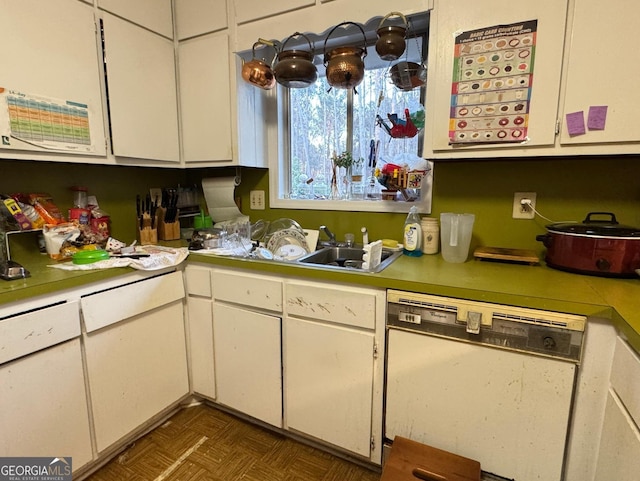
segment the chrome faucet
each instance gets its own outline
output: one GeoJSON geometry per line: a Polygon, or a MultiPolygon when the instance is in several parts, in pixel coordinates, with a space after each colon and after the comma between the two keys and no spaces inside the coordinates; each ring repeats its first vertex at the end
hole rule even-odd
{"type": "Polygon", "coordinates": [[[320,231],[324,232],[324,234],[328,237],[329,241],[332,245],[336,245],[336,239],[335,235],[331,232],[327,226],[323,225],[322,224],[319,228],[320,231]]]}

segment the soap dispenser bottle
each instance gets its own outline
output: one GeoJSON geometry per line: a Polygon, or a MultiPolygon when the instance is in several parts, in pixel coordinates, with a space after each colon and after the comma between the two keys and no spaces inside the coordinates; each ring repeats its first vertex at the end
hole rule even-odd
{"type": "Polygon", "coordinates": [[[403,253],[406,255],[416,257],[422,256],[422,237],[421,218],[417,211],[417,206],[412,206],[405,221],[403,232],[403,253]]]}

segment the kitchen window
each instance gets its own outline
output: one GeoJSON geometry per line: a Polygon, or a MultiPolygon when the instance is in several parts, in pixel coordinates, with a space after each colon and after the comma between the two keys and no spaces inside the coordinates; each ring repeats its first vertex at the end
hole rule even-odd
{"type": "MultiPolygon", "coordinates": [[[[421,212],[430,213],[431,183],[427,180],[412,202],[391,202],[380,199],[384,188],[374,176],[375,170],[371,157],[372,145],[378,153],[376,166],[380,169],[385,163],[420,162],[423,140],[423,128],[414,137],[392,138],[388,129],[394,125],[388,115],[397,115],[400,122],[406,119],[405,109],[415,118],[424,115],[425,86],[407,91],[401,90],[392,83],[389,68],[401,61],[418,61],[426,56],[426,35],[424,30],[407,36],[407,52],[396,61],[383,61],[374,50],[378,20],[371,22],[367,32],[368,48],[363,81],[352,90],[331,88],[325,76],[323,38],[314,39],[316,49],[314,62],[318,68],[318,80],[307,88],[287,88],[277,85],[278,135],[278,151],[277,160],[272,159],[270,182],[271,207],[334,210],[405,212],[416,202],[421,203],[421,212]],[[333,169],[332,156],[341,154],[347,150],[356,162],[352,169],[350,183],[346,168],[333,169]]],[[[351,35],[340,42],[345,46],[358,45],[357,37],[351,35]]],[[[426,176],[432,179],[430,170],[426,176]]]]}

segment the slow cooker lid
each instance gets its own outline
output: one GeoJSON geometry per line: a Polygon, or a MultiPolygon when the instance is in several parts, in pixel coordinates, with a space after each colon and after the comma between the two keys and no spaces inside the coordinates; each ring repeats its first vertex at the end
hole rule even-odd
{"type": "Polygon", "coordinates": [[[630,226],[619,224],[614,214],[607,212],[590,212],[581,223],[558,223],[547,225],[546,228],[551,232],[604,236],[617,237],[640,237],[640,229],[630,226]],[[608,217],[606,220],[601,217],[608,217]]]}

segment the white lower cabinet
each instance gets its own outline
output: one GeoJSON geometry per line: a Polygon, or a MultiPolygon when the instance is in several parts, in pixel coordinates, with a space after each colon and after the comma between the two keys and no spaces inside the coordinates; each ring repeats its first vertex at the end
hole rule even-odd
{"type": "Polygon", "coordinates": [[[142,426],[189,394],[183,308],[184,288],[181,273],[175,272],[83,297],[81,303],[87,332],[84,336],[88,379],[98,452],[102,452],[142,426]]]}
{"type": "Polygon", "coordinates": [[[352,286],[338,286],[321,283],[297,281],[285,284],[285,317],[283,331],[284,382],[285,388],[285,424],[286,428],[312,437],[380,464],[382,436],[382,403],[385,290],[357,288],[352,286]]]}
{"type": "Polygon", "coordinates": [[[282,394],[280,332],[282,318],[236,307],[214,303],[214,345],[218,402],[265,422],[278,427],[282,427],[282,394]]]}
{"type": "MultiPolygon", "coordinates": [[[[262,421],[378,464],[381,463],[385,290],[300,280],[231,269],[211,268],[216,396],[216,402],[262,421]]],[[[200,273],[187,273],[188,286],[207,298],[200,273]]],[[[189,324],[194,320],[192,316],[207,317],[202,311],[189,309],[189,324]]]]}
{"type": "Polygon", "coordinates": [[[611,383],[608,395],[597,463],[595,481],[637,481],[640,471],[640,358],[622,339],[618,338],[616,344],[611,376],[611,383]]]}
{"type": "Polygon", "coordinates": [[[368,458],[370,454],[372,412],[374,334],[344,327],[287,317],[285,321],[285,336],[286,422],[289,429],[301,432],[368,458]]]}
{"type": "Polygon", "coordinates": [[[211,268],[190,265],[185,268],[185,276],[187,295],[187,305],[188,315],[187,330],[189,351],[191,382],[191,390],[195,393],[212,399],[216,398],[213,341],[213,305],[210,276],[211,268]]]}
{"type": "Polygon", "coordinates": [[[277,278],[215,269],[212,273],[213,307],[213,331],[217,402],[277,427],[282,427],[282,375],[281,352],[281,326],[282,282],[277,278]]]}
{"type": "Polygon", "coordinates": [[[79,308],[77,302],[68,302],[5,318],[0,321],[0,409],[0,457],[13,456],[71,456],[74,472],[92,460],[92,454],[88,408],[81,354],[79,308]]]}
{"type": "Polygon", "coordinates": [[[192,391],[212,399],[216,398],[215,380],[213,334],[213,306],[211,300],[189,296],[187,302],[189,317],[188,329],[189,343],[192,391]]]}

